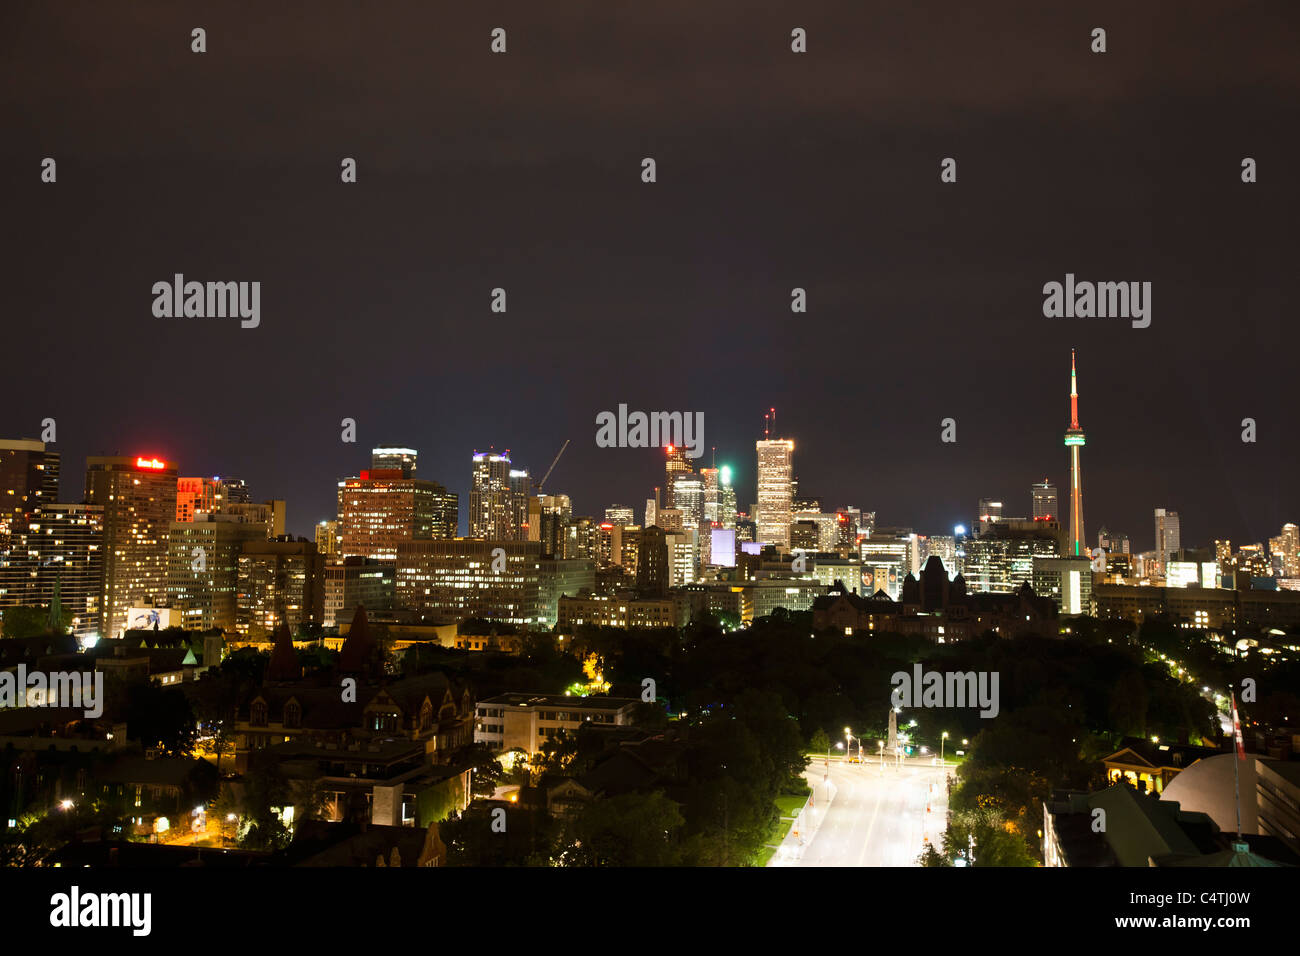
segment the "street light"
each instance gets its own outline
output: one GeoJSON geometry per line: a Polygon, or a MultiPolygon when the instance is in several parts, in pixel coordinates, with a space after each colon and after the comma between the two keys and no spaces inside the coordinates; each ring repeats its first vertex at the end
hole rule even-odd
{"type": "Polygon", "coordinates": [[[945,763],[944,762],[944,744],[949,735],[945,730],[941,735],[941,764],[945,763]]]}

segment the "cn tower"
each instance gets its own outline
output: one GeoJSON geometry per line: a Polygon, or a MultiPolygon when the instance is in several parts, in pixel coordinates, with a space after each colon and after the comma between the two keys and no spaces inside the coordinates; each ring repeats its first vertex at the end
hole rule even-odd
{"type": "Polygon", "coordinates": [[[1071,424],[1064,437],[1064,443],[1070,449],[1071,465],[1070,514],[1070,531],[1069,556],[1086,556],[1088,552],[1084,540],[1085,534],[1083,516],[1080,457],[1080,450],[1085,444],[1085,435],[1079,424],[1077,383],[1074,352],[1072,349],[1071,360],[1071,424]]]}

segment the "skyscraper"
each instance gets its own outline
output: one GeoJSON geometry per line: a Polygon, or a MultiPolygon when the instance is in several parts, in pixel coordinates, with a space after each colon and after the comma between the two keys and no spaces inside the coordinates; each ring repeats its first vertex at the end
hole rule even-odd
{"type": "Polygon", "coordinates": [[[114,638],[125,625],[130,607],[150,601],[162,602],[167,597],[167,568],[169,533],[176,514],[177,467],[153,457],[88,457],[85,491],[86,504],[103,506],[104,581],[100,606],[102,613],[101,635],[114,638]]]}
{"type": "Polygon", "coordinates": [[[415,477],[417,463],[418,451],[412,448],[393,446],[382,446],[372,449],[371,464],[371,470],[400,470],[405,478],[415,477]]]}
{"type": "Polygon", "coordinates": [[[1181,549],[1180,519],[1177,512],[1167,510],[1163,508],[1157,508],[1154,512],[1155,536],[1155,550],[1160,574],[1164,574],[1166,565],[1169,560],[1171,553],[1181,549]]]}
{"type": "Polygon", "coordinates": [[[517,540],[539,540],[530,525],[530,502],[533,495],[533,487],[529,471],[525,469],[510,469],[509,474],[509,489],[511,506],[513,538],[517,540]]]}
{"type": "Polygon", "coordinates": [[[1070,504],[1071,509],[1070,524],[1070,534],[1067,547],[1067,556],[1079,556],[1089,554],[1084,540],[1085,536],[1082,500],[1080,450],[1085,444],[1085,435],[1079,424],[1076,368],[1074,351],[1072,349],[1071,364],[1071,425],[1065,434],[1064,443],[1070,451],[1071,473],[1070,504]]]}
{"type": "Polygon", "coordinates": [[[515,526],[516,515],[511,487],[509,450],[505,454],[487,453],[474,453],[468,524],[468,537],[496,540],[511,540],[515,538],[515,526]]]}
{"type": "Polygon", "coordinates": [[[665,467],[665,508],[683,507],[676,503],[676,480],[679,475],[691,475],[694,471],[693,467],[685,456],[685,449],[669,445],[665,447],[666,456],[665,467]]]}
{"type": "Polygon", "coordinates": [[[1282,528],[1280,535],[1269,540],[1270,553],[1278,558],[1278,570],[1283,578],[1291,578],[1300,577],[1300,530],[1295,523],[1285,523],[1282,528]]]}
{"type": "Polygon", "coordinates": [[[364,470],[361,475],[338,482],[338,529],[340,552],[343,556],[358,556],[391,562],[396,557],[398,544],[413,540],[452,538],[456,535],[458,520],[458,496],[437,482],[403,477],[400,469],[364,470]]]}
{"type": "Polygon", "coordinates": [[[755,520],[758,540],[763,543],[776,545],[782,549],[789,549],[793,494],[791,483],[793,472],[792,464],[793,440],[765,438],[756,442],[757,464],[757,496],[755,520]]]}
{"type": "Polygon", "coordinates": [[[1041,482],[1036,482],[1031,487],[1032,509],[1032,517],[1036,520],[1059,519],[1058,493],[1056,487],[1046,478],[1041,482]]]}

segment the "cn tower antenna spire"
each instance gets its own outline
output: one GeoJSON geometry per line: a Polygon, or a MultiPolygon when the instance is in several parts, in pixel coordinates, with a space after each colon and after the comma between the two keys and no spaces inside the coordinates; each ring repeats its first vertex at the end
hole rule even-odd
{"type": "Polygon", "coordinates": [[[1079,557],[1088,555],[1085,537],[1082,502],[1081,471],[1081,449],[1085,444],[1085,434],[1079,424],[1076,362],[1073,348],[1071,358],[1071,424],[1065,435],[1065,445],[1069,449],[1071,481],[1070,496],[1070,539],[1068,545],[1067,556],[1079,557]]]}
{"type": "Polygon", "coordinates": [[[1072,348],[1071,359],[1071,428],[1075,429],[1079,428],[1078,409],[1077,376],[1076,372],[1075,353],[1072,348]]]}

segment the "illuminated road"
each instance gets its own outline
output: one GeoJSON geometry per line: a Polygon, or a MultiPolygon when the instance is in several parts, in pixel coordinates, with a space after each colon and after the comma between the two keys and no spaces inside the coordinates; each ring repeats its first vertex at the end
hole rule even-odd
{"type": "Polygon", "coordinates": [[[916,866],[927,836],[938,846],[946,821],[947,793],[943,768],[932,765],[932,757],[906,759],[900,767],[887,760],[883,771],[878,764],[855,765],[831,760],[828,773],[823,760],[814,760],[804,776],[814,789],[814,805],[802,823],[802,846],[792,833],[768,865],[778,866],[916,866]]]}

